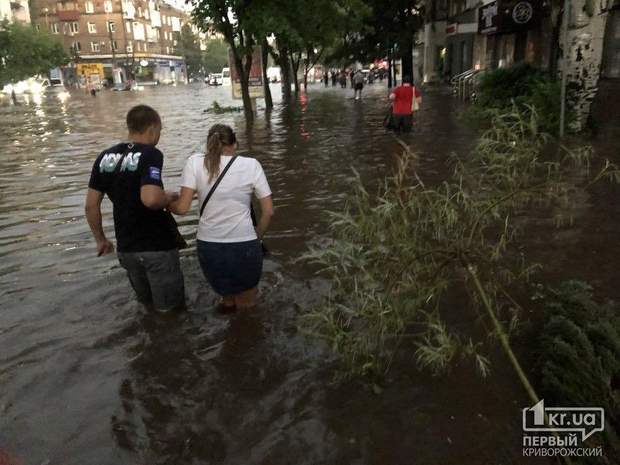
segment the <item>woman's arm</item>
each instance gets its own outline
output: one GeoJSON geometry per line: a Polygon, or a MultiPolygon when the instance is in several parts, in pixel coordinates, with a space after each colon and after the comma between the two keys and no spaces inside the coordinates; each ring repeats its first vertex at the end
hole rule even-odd
{"type": "Polygon", "coordinates": [[[167,208],[173,213],[180,215],[185,215],[190,209],[193,198],[194,198],[195,190],[186,187],[182,187],[178,199],[170,203],[167,208]]]}
{"type": "Polygon", "coordinates": [[[257,236],[261,241],[267,230],[271,220],[274,214],[273,203],[271,195],[268,196],[260,199],[259,200],[261,211],[260,221],[256,227],[257,236]]]}

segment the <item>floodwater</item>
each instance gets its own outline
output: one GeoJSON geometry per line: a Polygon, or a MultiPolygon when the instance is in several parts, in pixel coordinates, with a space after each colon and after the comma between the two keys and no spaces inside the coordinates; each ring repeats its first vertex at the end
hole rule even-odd
{"type": "MultiPolygon", "coordinates": [[[[416,370],[413,363],[395,369],[380,395],[358,383],[333,383],[333,359],[323,346],[304,337],[297,329],[297,317],[327,295],[330,283],[296,260],[310,244],[320,243],[328,236],[326,209],[339,209],[351,191],[354,167],[368,183],[389,173],[399,147],[381,125],[386,106],[386,84],[367,85],[363,101],[353,101],[351,91],[316,85],[288,106],[278,102],[269,115],[259,107],[259,118],[248,128],[240,112],[217,115],[203,112],[215,100],[230,106],[229,90],[198,85],[148,88],[141,92],[102,92],[96,99],[76,92],[63,104],[55,95],[15,107],[3,101],[0,113],[0,449],[23,465],[219,464],[374,465],[426,464],[449,465],[501,465],[539,462],[521,457],[521,409],[529,404],[506,360],[498,356],[489,379],[483,381],[468,367],[458,367],[449,375],[436,378],[416,370]],[[225,315],[216,312],[217,299],[200,273],[193,249],[183,251],[182,264],[186,279],[189,312],[176,318],[146,314],[133,300],[128,282],[114,255],[98,258],[83,213],[83,198],[93,160],[101,150],[124,138],[124,113],[136,103],[148,103],[161,112],[164,127],[160,147],[165,155],[164,177],[167,188],[176,189],[185,158],[202,147],[210,124],[221,122],[234,125],[242,147],[262,162],[274,193],[276,215],[266,243],[273,253],[266,259],[260,307],[254,312],[225,315]]],[[[455,101],[439,92],[428,92],[414,133],[407,139],[418,156],[421,177],[437,176],[451,151],[466,152],[474,136],[455,120],[455,101]]],[[[183,234],[193,239],[196,213],[181,219],[183,234]]],[[[106,230],[112,235],[110,203],[104,202],[106,230]]]]}

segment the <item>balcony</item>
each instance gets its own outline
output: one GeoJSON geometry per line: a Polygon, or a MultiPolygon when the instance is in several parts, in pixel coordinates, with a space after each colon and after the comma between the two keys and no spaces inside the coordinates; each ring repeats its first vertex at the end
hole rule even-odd
{"type": "Polygon", "coordinates": [[[80,13],[79,10],[64,10],[60,11],[57,11],[58,19],[61,21],[78,21],[80,17],[80,13]]]}

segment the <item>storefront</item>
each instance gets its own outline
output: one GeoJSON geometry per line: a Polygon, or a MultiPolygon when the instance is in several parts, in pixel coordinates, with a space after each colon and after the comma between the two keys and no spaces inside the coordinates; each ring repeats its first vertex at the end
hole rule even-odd
{"type": "Polygon", "coordinates": [[[486,37],[485,56],[480,58],[481,66],[485,68],[502,68],[521,62],[526,62],[536,67],[543,68],[549,68],[549,56],[550,32],[545,19],[548,15],[548,4],[541,0],[496,0],[482,5],[478,10],[478,32],[486,37]]]}

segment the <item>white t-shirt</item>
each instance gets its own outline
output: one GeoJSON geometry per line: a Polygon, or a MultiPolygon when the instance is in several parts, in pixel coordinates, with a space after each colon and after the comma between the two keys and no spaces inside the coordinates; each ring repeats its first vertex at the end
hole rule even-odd
{"type": "MultiPolygon", "coordinates": [[[[209,200],[199,221],[197,239],[210,242],[241,242],[253,240],[257,238],[256,232],[252,223],[249,209],[253,192],[259,200],[272,194],[261,165],[256,159],[238,156],[227,172],[209,200]]],[[[204,164],[204,154],[194,154],[187,161],[182,174],[180,186],[198,191],[198,210],[201,206],[217,177],[209,183],[209,174],[204,164]]],[[[222,155],[221,160],[220,172],[224,169],[232,157],[222,155]]]]}

